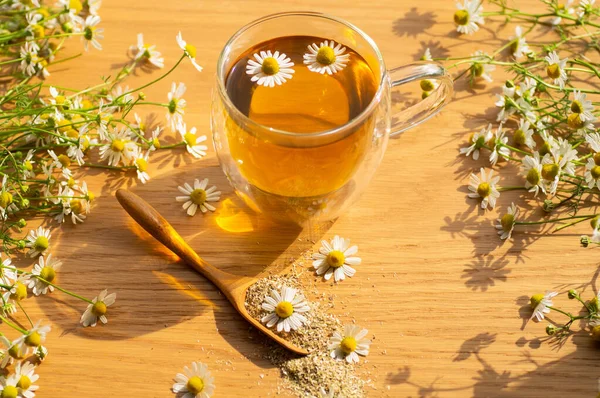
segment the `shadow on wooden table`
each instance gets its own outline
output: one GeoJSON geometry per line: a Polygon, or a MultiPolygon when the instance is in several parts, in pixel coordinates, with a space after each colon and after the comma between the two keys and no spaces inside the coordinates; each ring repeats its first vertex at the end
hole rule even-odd
{"type": "MultiPolygon", "coordinates": [[[[226,330],[243,330],[248,326],[213,285],[182,262],[136,224],[119,205],[114,196],[114,188],[129,187],[132,175],[106,179],[101,197],[96,200],[88,222],[74,226],[65,224],[57,233],[57,247],[53,251],[60,253],[64,264],[59,275],[61,286],[92,298],[106,287],[118,295],[116,306],[108,308],[109,327],[83,328],[76,323],[86,304],[65,295],[51,295],[52,299],[39,301],[43,311],[67,333],[74,333],[91,339],[126,339],[179,324],[213,310],[219,331],[236,349],[241,350],[240,341],[248,338],[238,332],[235,338],[228,338],[226,330]],[[70,242],[79,242],[75,248],[70,242]]],[[[221,269],[234,274],[253,277],[265,271],[276,272],[288,266],[290,262],[312,246],[331,225],[319,226],[303,231],[299,227],[288,225],[276,225],[250,210],[238,199],[215,161],[198,161],[160,175],[160,170],[146,185],[130,188],[158,210],[205,260],[221,269]],[[179,195],[177,187],[196,178],[207,178],[223,192],[216,211],[189,217],[174,198],[179,195]]]]}

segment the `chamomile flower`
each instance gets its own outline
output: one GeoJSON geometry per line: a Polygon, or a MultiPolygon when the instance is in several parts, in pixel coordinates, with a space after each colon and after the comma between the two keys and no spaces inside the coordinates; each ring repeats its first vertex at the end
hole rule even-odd
{"type": "Polygon", "coordinates": [[[561,175],[565,173],[573,175],[575,172],[575,166],[572,162],[577,159],[577,151],[565,140],[560,143],[559,148],[554,148],[542,158],[542,170],[541,174],[545,185],[547,193],[553,196],[556,192],[561,175]]]}
{"type": "Polygon", "coordinates": [[[139,153],[134,160],[134,164],[136,168],[137,176],[141,183],[144,184],[151,178],[147,172],[149,152],[145,153],[146,154],[139,153]]]}
{"type": "Polygon", "coordinates": [[[427,61],[431,61],[432,59],[432,55],[430,49],[431,48],[426,48],[422,56],[421,56],[420,60],[427,61]]]}
{"type": "Polygon", "coordinates": [[[559,294],[556,292],[546,292],[546,294],[537,294],[533,295],[530,299],[530,305],[533,310],[533,313],[530,319],[536,319],[537,321],[541,321],[545,318],[545,314],[548,314],[553,304],[552,298],[559,294]]]}
{"type": "Polygon", "coordinates": [[[505,133],[503,130],[502,124],[500,124],[495,133],[494,145],[490,154],[489,160],[492,165],[496,164],[499,158],[505,158],[510,155],[510,150],[506,146],[509,138],[505,137],[505,133]]]}
{"type": "Polygon", "coordinates": [[[102,51],[102,46],[98,40],[105,38],[103,34],[104,29],[97,27],[101,20],[99,16],[95,15],[88,15],[83,24],[82,29],[83,33],[82,38],[84,45],[85,50],[88,51],[89,43],[95,48],[102,51]]]}
{"type": "Polygon", "coordinates": [[[11,364],[16,360],[20,360],[24,358],[27,354],[22,351],[21,346],[17,340],[13,342],[4,336],[0,336],[0,342],[4,347],[0,351],[2,360],[0,364],[0,368],[4,369],[7,366],[11,364]]]}
{"type": "Polygon", "coordinates": [[[341,44],[326,40],[318,45],[314,42],[308,46],[308,53],[303,54],[304,64],[307,65],[309,70],[318,73],[331,75],[345,68],[349,60],[350,55],[343,53],[347,50],[341,44]]]}
{"type": "Polygon", "coordinates": [[[568,58],[560,59],[556,51],[553,51],[544,58],[547,64],[546,71],[549,78],[552,79],[553,83],[563,89],[566,81],[567,81],[567,76],[565,68],[568,58]]]}
{"type": "Polygon", "coordinates": [[[0,378],[0,396],[10,398],[14,397],[15,398],[22,396],[19,392],[19,388],[17,386],[18,380],[16,374],[12,374],[7,377],[0,378]]]}
{"type": "Polygon", "coordinates": [[[480,177],[473,173],[470,175],[470,182],[468,188],[471,193],[467,194],[469,198],[481,198],[481,208],[485,210],[488,206],[492,209],[495,207],[496,201],[500,194],[496,187],[496,185],[500,178],[499,176],[493,177],[493,170],[490,170],[488,175],[483,168],[480,168],[480,177]]]}
{"type": "Polygon", "coordinates": [[[107,307],[115,303],[116,297],[116,293],[109,294],[106,288],[96,297],[92,301],[91,305],[90,303],[82,315],[80,321],[84,327],[89,327],[87,326],[95,327],[99,319],[105,325],[108,321],[106,317],[107,307]]]}
{"type": "Polygon", "coordinates": [[[164,68],[164,59],[159,51],[156,50],[156,45],[150,45],[144,43],[143,33],[138,33],[137,38],[137,44],[129,48],[135,52],[134,58],[137,60],[143,60],[154,66],[158,68],[164,68]]]}
{"type": "Polygon", "coordinates": [[[600,134],[596,132],[592,133],[586,134],[585,139],[588,144],[592,149],[592,150],[596,152],[600,152],[600,134]]]}
{"type": "Polygon", "coordinates": [[[460,153],[466,155],[467,157],[472,155],[474,160],[478,160],[480,153],[480,149],[484,147],[492,138],[493,136],[491,123],[479,132],[474,133],[469,141],[470,145],[466,147],[460,148],[460,153]]]}
{"type": "Polygon", "coordinates": [[[331,357],[337,360],[345,360],[349,363],[359,363],[359,355],[364,356],[368,356],[371,341],[365,338],[368,332],[368,330],[356,325],[345,325],[343,335],[336,331],[335,331],[329,342],[328,348],[331,350],[331,357]]]}
{"type": "Polygon", "coordinates": [[[12,260],[8,257],[5,257],[4,253],[0,253],[0,283],[10,286],[17,277],[17,273],[16,270],[12,264],[12,260]]]}
{"type": "Polygon", "coordinates": [[[27,41],[20,49],[20,53],[21,61],[19,66],[20,70],[29,76],[32,76],[36,74],[36,67],[39,61],[38,53],[39,49],[38,44],[34,41],[27,41]]]}
{"type": "Polygon", "coordinates": [[[592,189],[596,186],[600,191],[600,166],[596,164],[596,162],[590,157],[587,161],[585,175],[586,182],[589,188],[592,189]]]}
{"type": "Polygon", "coordinates": [[[177,43],[181,49],[185,52],[185,54],[190,60],[195,68],[200,72],[202,71],[202,67],[197,63],[196,58],[197,52],[196,47],[190,44],[183,40],[181,32],[180,31],[176,37],[177,43]]]}
{"type": "Polygon", "coordinates": [[[15,371],[14,375],[16,382],[17,380],[16,386],[20,393],[20,397],[29,398],[35,397],[35,393],[39,388],[39,386],[34,384],[39,378],[39,375],[35,374],[35,365],[29,362],[19,362],[15,367],[15,371]]]}
{"type": "Polygon", "coordinates": [[[206,141],[207,139],[206,135],[196,136],[197,128],[193,127],[188,131],[185,123],[180,123],[177,128],[177,129],[186,145],[186,150],[196,158],[201,158],[206,156],[208,148],[206,145],[200,144],[206,141]]]}
{"type": "Polygon", "coordinates": [[[161,148],[161,144],[158,138],[160,135],[162,131],[162,127],[158,126],[152,131],[150,140],[151,144],[149,150],[153,151],[161,148]]]}
{"type": "Polygon", "coordinates": [[[361,264],[361,259],[355,255],[358,250],[358,245],[350,246],[350,240],[340,237],[337,235],[329,242],[323,240],[319,252],[312,255],[313,260],[313,267],[316,271],[317,275],[324,275],[324,280],[329,280],[333,274],[335,282],[344,280],[346,276],[350,277],[354,276],[356,270],[352,267],[361,264]]]}
{"type": "Polygon", "coordinates": [[[593,114],[594,108],[592,101],[586,99],[586,94],[576,90],[573,93],[573,99],[571,103],[570,108],[571,112],[578,114],[582,121],[595,121],[596,119],[593,114]]]}
{"type": "Polygon", "coordinates": [[[186,100],[182,98],[186,90],[186,87],[184,83],[176,84],[174,81],[172,84],[171,90],[168,94],[168,109],[166,117],[173,131],[177,130],[177,126],[183,122],[184,109],[186,105],[186,100]]]}
{"type": "Polygon", "coordinates": [[[481,51],[477,51],[472,55],[473,63],[470,70],[472,78],[481,78],[489,82],[493,81],[491,74],[496,68],[495,65],[483,62],[489,59],[488,55],[481,51]]]}
{"type": "Polygon", "coordinates": [[[464,0],[463,4],[458,3],[456,4],[457,10],[454,15],[454,21],[457,27],[457,32],[464,34],[472,34],[479,30],[479,25],[484,25],[485,21],[482,15],[483,9],[482,2],[475,0],[464,0]]]}
{"type": "MultiPolygon", "coordinates": [[[[572,6],[574,0],[567,0],[566,3],[558,2],[555,9],[556,12],[559,13],[570,15],[574,15],[575,14],[575,10],[572,6]]],[[[560,25],[562,22],[562,17],[558,16],[556,16],[551,19],[550,23],[555,26],[560,25]]]]}
{"type": "Polygon", "coordinates": [[[517,207],[512,202],[506,213],[501,218],[497,219],[498,223],[495,226],[498,231],[497,232],[501,239],[504,240],[510,238],[514,229],[515,224],[515,220],[519,212],[517,207]]]}
{"type": "Polygon", "coordinates": [[[28,294],[27,290],[27,286],[30,278],[28,274],[20,274],[16,280],[11,280],[8,285],[11,286],[10,290],[6,291],[2,294],[2,298],[5,304],[14,310],[10,312],[16,312],[16,307],[15,303],[18,303],[27,298],[28,294]]]}
{"type": "Polygon", "coordinates": [[[503,123],[507,121],[509,117],[515,113],[516,109],[513,104],[512,95],[515,95],[513,90],[511,95],[509,96],[505,94],[501,95],[496,93],[497,100],[495,103],[496,106],[500,108],[496,120],[503,123]]]}
{"type": "Polygon", "coordinates": [[[32,257],[39,255],[43,255],[47,251],[49,247],[49,243],[51,236],[50,230],[41,226],[36,229],[30,231],[26,238],[26,247],[30,249],[27,254],[32,257]]]}
{"type": "Polygon", "coordinates": [[[515,31],[515,35],[510,38],[511,42],[512,40],[511,49],[515,58],[519,58],[523,56],[529,54],[530,50],[526,41],[526,39],[523,35],[522,27],[516,25],[515,31]]]}
{"type": "Polygon", "coordinates": [[[298,293],[297,289],[285,286],[283,286],[280,291],[273,289],[270,296],[266,296],[265,300],[262,304],[262,308],[269,313],[260,320],[269,328],[275,325],[278,332],[283,331],[287,333],[291,330],[296,330],[308,321],[302,314],[308,312],[310,308],[304,296],[298,293]]]}
{"type": "Polygon", "coordinates": [[[592,13],[594,7],[595,1],[596,0],[581,0],[577,9],[577,14],[579,18],[582,18],[587,15],[591,13],[592,13]]]}
{"type": "Polygon", "coordinates": [[[32,291],[34,295],[38,296],[41,294],[45,294],[54,290],[53,286],[48,284],[47,282],[52,283],[56,278],[56,274],[62,265],[62,261],[53,259],[50,253],[46,258],[43,257],[39,257],[38,263],[36,263],[32,271],[32,275],[29,282],[28,286],[32,291]]]}
{"type": "Polygon", "coordinates": [[[32,351],[34,351],[41,345],[45,342],[47,333],[49,333],[51,329],[49,325],[42,326],[40,319],[34,326],[21,336],[14,341],[14,344],[18,346],[23,354],[28,355],[32,351]]]}
{"type": "Polygon", "coordinates": [[[90,15],[97,15],[102,3],[102,0],[87,0],[86,3],[87,3],[88,11],[90,15]]]}
{"type": "Polygon", "coordinates": [[[137,145],[131,141],[131,133],[129,129],[125,127],[118,128],[114,128],[112,133],[108,133],[108,142],[100,147],[99,152],[101,159],[103,160],[107,159],[110,166],[117,166],[121,163],[125,165],[132,160],[137,150],[137,145]]]}
{"type": "Polygon", "coordinates": [[[542,166],[540,158],[540,155],[537,151],[533,153],[533,156],[527,155],[523,157],[522,161],[521,174],[526,178],[525,187],[530,192],[534,193],[536,197],[540,190],[545,193],[546,189],[541,177],[542,173],[542,166]]]}
{"type": "Polygon", "coordinates": [[[519,98],[515,101],[519,109],[519,113],[527,120],[531,123],[536,123],[537,118],[535,112],[534,112],[531,104],[523,98],[519,98]]]}
{"type": "Polygon", "coordinates": [[[192,362],[190,367],[185,366],[183,372],[176,375],[172,390],[181,398],[208,398],[214,394],[215,387],[214,382],[214,378],[208,370],[208,367],[204,364],[200,362],[192,362]]]}
{"type": "Polygon", "coordinates": [[[201,181],[195,178],[193,187],[186,183],[182,186],[178,186],[178,190],[185,195],[183,196],[177,196],[176,199],[179,202],[184,202],[183,207],[189,216],[194,216],[199,207],[204,214],[209,210],[214,212],[216,209],[210,202],[215,202],[219,200],[221,192],[216,190],[216,186],[214,186],[207,188],[209,180],[206,178],[201,181]]]}
{"type": "Polygon", "coordinates": [[[270,51],[260,51],[260,54],[254,54],[254,59],[249,59],[246,68],[246,73],[251,76],[251,81],[266,87],[272,87],[283,84],[289,79],[291,79],[294,72],[292,68],[295,64],[283,53],[280,54],[277,50],[274,54],[270,51]]]}
{"type": "Polygon", "coordinates": [[[521,118],[519,121],[519,125],[517,129],[514,133],[512,139],[513,145],[517,147],[521,147],[525,146],[530,149],[534,149],[536,147],[536,143],[532,136],[534,132],[529,121],[521,118]]]}
{"type": "Polygon", "coordinates": [[[52,165],[52,167],[57,169],[62,170],[69,167],[70,166],[72,162],[70,158],[66,154],[62,154],[57,156],[54,151],[49,149],[50,150],[46,150],[53,160],[52,165]]]}

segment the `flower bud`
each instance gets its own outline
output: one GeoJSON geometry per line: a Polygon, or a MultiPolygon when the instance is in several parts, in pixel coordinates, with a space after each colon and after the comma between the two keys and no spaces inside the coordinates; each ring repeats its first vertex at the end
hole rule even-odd
{"type": "Polygon", "coordinates": [[[17,223],[18,226],[22,228],[26,226],[27,224],[27,222],[23,219],[21,218],[17,223]]]}
{"type": "Polygon", "coordinates": [[[590,238],[586,235],[582,235],[580,239],[580,242],[583,247],[588,247],[590,243],[590,238]]]}
{"type": "Polygon", "coordinates": [[[19,240],[16,245],[19,250],[23,250],[26,246],[26,242],[23,240],[19,240]]]}
{"type": "Polygon", "coordinates": [[[548,324],[546,328],[546,334],[550,336],[554,335],[556,333],[557,329],[557,327],[551,324],[548,324]]]}
{"type": "Polygon", "coordinates": [[[139,92],[138,95],[140,100],[145,100],[146,98],[146,96],[144,92],[139,92]]]}
{"type": "Polygon", "coordinates": [[[24,198],[21,201],[21,207],[24,208],[28,208],[30,205],[30,201],[28,199],[24,198]]]}
{"type": "Polygon", "coordinates": [[[554,203],[550,200],[546,199],[545,201],[544,199],[544,203],[542,207],[545,212],[551,212],[554,208],[555,207],[554,203]]]}
{"type": "Polygon", "coordinates": [[[568,292],[568,298],[571,299],[576,299],[574,298],[578,297],[578,292],[576,290],[572,289],[571,288],[568,292]]]}

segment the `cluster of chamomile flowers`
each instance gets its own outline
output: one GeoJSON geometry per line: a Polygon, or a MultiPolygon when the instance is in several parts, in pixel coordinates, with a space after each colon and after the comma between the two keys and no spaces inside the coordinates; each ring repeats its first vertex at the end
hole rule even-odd
{"type": "MultiPolygon", "coordinates": [[[[251,81],[266,87],[274,87],[277,85],[281,85],[293,77],[295,65],[287,55],[278,51],[273,52],[270,50],[253,54],[253,58],[249,59],[246,66],[246,73],[251,77],[251,81]]],[[[310,71],[322,74],[332,75],[344,69],[348,63],[350,55],[345,53],[347,49],[340,44],[330,40],[325,40],[318,45],[314,42],[307,47],[307,51],[303,56],[303,62],[310,71]]]]}

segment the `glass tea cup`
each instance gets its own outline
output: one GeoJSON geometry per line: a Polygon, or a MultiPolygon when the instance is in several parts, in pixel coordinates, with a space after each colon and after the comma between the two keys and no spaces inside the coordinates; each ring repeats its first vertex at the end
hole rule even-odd
{"type": "Polygon", "coordinates": [[[453,90],[452,80],[443,67],[435,62],[425,61],[387,70],[381,54],[374,41],[358,28],[347,22],[328,15],[311,12],[289,12],[267,16],[245,26],[232,36],[223,49],[218,61],[215,87],[212,100],[211,123],[215,148],[222,169],[240,197],[254,210],[272,219],[304,225],[313,219],[324,220],[335,218],[360,196],[367,186],[384,154],[389,138],[421,123],[437,113],[451,99],[453,90]],[[316,36],[331,40],[353,50],[362,56],[373,73],[377,87],[374,97],[360,113],[343,125],[323,131],[303,133],[281,130],[259,123],[245,115],[233,104],[226,87],[226,80],[238,58],[254,45],[284,36],[316,36]],[[402,111],[392,111],[391,94],[395,87],[410,82],[424,79],[433,80],[439,84],[425,99],[402,111]]]}

